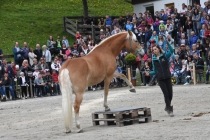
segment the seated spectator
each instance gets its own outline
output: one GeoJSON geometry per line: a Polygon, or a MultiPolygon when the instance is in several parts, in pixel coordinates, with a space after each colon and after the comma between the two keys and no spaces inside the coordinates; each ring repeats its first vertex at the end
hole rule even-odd
{"type": "Polygon", "coordinates": [[[6,73],[5,71],[4,76],[1,80],[1,86],[3,86],[3,90],[5,94],[6,93],[6,89],[10,89],[9,90],[12,96],[12,100],[15,100],[16,99],[15,96],[13,87],[12,82],[12,80],[9,76],[7,72],[6,73]]]}
{"type": "Polygon", "coordinates": [[[37,67],[40,69],[42,68],[38,67],[38,62],[36,58],[34,58],[33,61],[33,65],[31,67],[34,71],[36,66],[37,67]]]}
{"type": "Polygon", "coordinates": [[[183,34],[182,32],[181,37],[182,38],[178,39],[178,45],[181,46],[181,44],[184,44],[185,46],[188,45],[188,40],[186,38],[184,32],[183,34]]]}
{"type": "Polygon", "coordinates": [[[197,53],[194,53],[193,56],[195,64],[196,69],[196,73],[198,76],[198,81],[196,82],[201,83],[202,78],[204,69],[204,63],[203,59],[199,57],[197,53]]]}
{"type": "Polygon", "coordinates": [[[40,72],[37,78],[35,78],[34,82],[35,86],[36,96],[39,97],[46,96],[45,91],[44,93],[44,88],[45,84],[43,78],[42,79],[42,75],[40,72]]]}
{"type": "Polygon", "coordinates": [[[50,93],[51,96],[55,95],[56,89],[55,85],[53,84],[52,77],[49,70],[48,72],[47,70],[46,74],[47,75],[43,77],[45,83],[45,87],[43,88],[45,88],[45,92],[48,93],[50,93]]]}
{"type": "Polygon", "coordinates": [[[197,46],[198,45],[194,44],[192,46],[192,55],[197,54],[200,58],[200,52],[201,51],[197,50],[197,46]]]}
{"type": "Polygon", "coordinates": [[[69,48],[67,49],[65,54],[66,54],[67,57],[70,56],[71,52],[71,47],[67,47],[69,48]]]}
{"type": "Polygon", "coordinates": [[[88,47],[90,51],[95,47],[95,42],[96,41],[92,40],[88,43],[88,47]]]}
{"type": "Polygon", "coordinates": [[[169,19],[168,18],[166,26],[166,30],[168,33],[169,34],[172,36],[172,33],[174,29],[174,27],[169,19]]]}
{"type": "Polygon", "coordinates": [[[111,35],[110,31],[110,27],[106,27],[105,30],[105,36],[106,38],[110,36],[111,35]]]}
{"type": "Polygon", "coordinates": [[[158,44],[162,50],[166,51],[166,41],[162,34],[160,34],[158,38],[158,44]]]}
{"type": "Polygon", "coordinates": [[[117,19],[115,18],[112,23],[112,26],[119,26],[119,23],[117,19]]]}
{"type": "Polygon", "coordinates": [[[192,46],[194,43],[195,45],[198,39],[198,36],[196,36],[194,31],[193,32],[192,30],[191,35],[189,42],[189,45],[192,50],[192,46]]]}
{"type": "Polygon", "coordinates": [[[0,76],[0,93],[2,97],[2,101],[6,101],[6,92],[4,90],[3,84],[2,83],[3,77],[1,78],[0,76]]]}
{"type": "Polygon", "coordinates": [[[39,71],[38,67],[35,67],[35,72],[34,70],[33,75],[36,79],[37,78],[40,72],[39,71]]]}
{"type": "Polygon", "coordinates": [[[22,99],[25,99],[23,98],[27,99],[27,87],[29,82],[27,77],[25,75],[23,71],[22,73],[21,71],[20,76],[18,79],[18,86],[22,87],[21,88],[22,99]]]}
{"type": "Polygon", "coordinates": [[[151,64],[149,67],[149,63],[146,61],[145,60],[142,74],[143,83],[141,84],[144,86],[149,86],[150,78],[150,76],[145,75],[145,72],[150,72],[151,70],[151,64]]]}
{"type": "Polygon", "coordinates": [[[143,32],[145,32],[146,22],[147,21],[142,21],[138,27],[137,28],[137,29],[141,28],[143,32]]]}
{"type": "Polygon", "coordinates": [[[25,76],[28,76],[28,72],[31,71],[32,72],[35,70],[31,68],[28,63],[28,60],[24,60],[21,67],[20,68],[21,71],[24,72],[25,76]]]}
{"type": "Polygon", "coordinates": [[[55,72],[58,73],[61,67],[62,66],[58,63],[58,59],[55,58],[51,65],[52,72],[53,70],[57,71],[55,72]]]}
{"type": "Polygon", "coordinates": [[[204,24],[203,23],[202,28],[200,31],[200,38],[204,44],[205,40],[206,36],[205,37],[206,25],[204,24]]]}
{"type": "Polygon", "coordinates": [[[186,83],[183,85],[188,85],[190,82],[191,79],[192,81],[193,77],[193,56],[191,55],[190,54],[187,58],[187,65],[186,74],[187,72],[186,83]]]}
{"type": "MultiPolygon", "coordinates": [[[[187,39],[187,35],[183,28],[184,27],[179,27],[179,29],[177,33],[177,44],[181,38],[183,38],[181,39],[187,39]],[[182,36],[182,34],[184,34],[184,38],[182,36]]],[[[184,44],[186,44],[185,42],[184,44]]],[[[182,43],[181,42],[181,44],[182,44],[182,43]]],[[[188,44],[187,43],[187,45],[188,45],[188,44]]],[[[179,46],[180,46],[180,45],[179,44],[179,46]]]]}
{"type": "Polygon", "coordinates": [[[91,51],[89,50],[87,45],[85,43],[82,47],[83,53],[86,55],[91,51]]]}
{"type": "Polygon", "coordinates": [[[76,36],[76,40],[81,38],[82,35],[81,35],[79,31],[77,31],[76,34],[75,38],[76,36]]]}
{"type": "Polygon", "coordinates": [[[56,90],[55,95],[60,94],[62,94],[60,92],[60,88],[58,79],[58,75],[55,70],[52,70],[52,80],[56,88],[56,90]]]}
{"type": "Polygon", "coordinates": [[[210,52],[208,52],[208,55],[206,63],[207,67],[206,74],[206,84],[210,83],[209,82],[210,70],[210,52]]]}
{"type": "Polygon", "coordinates": [[[157,46],[158,44],[158,36],[156,31],[153,31],[152,35],[149,41],[154,40],[157,46]]]}
{"type": "Polygon", "coordinates": [[[158,16],[157,18],[156,16],[155,21],[153,25],[153,29],[158,35],[159,33],[159,29],[160,21],[158,16]]]}
{"type": "Polygon", "coordinates": [[[145,34],[142,30],[142,28],[137,29],[139,30],[138,34],[137,35],[137,39],[140,43],[143,42],[145,43],[145,34]]]}

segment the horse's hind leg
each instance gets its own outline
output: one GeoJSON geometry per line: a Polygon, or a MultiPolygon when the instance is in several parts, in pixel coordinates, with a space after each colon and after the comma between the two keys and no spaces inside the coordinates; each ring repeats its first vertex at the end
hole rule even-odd
{"type": "Polygon", "coordinates": [[[125,81],[130,88],[130,90],[128,91],[132,92],[136,92],[135,88],[132,84],[126,77],[125,75],[120,73],[116,71],[115,70],[113,78],[114,77],[119,78],[125,81]]]}
{"type": "Polygon", "coordinates": [[[77,133],[82,132],[82,130],[80,126],[79,115],[80,106],[83,99],[83,93],[76,93],[75,101],[74,104],[75,118],[76,126],[78,130],[76,131],[79,132],[77,133]]]}

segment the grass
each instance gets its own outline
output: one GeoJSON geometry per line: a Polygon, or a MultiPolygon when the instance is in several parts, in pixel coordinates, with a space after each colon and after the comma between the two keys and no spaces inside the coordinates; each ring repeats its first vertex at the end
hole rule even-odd
{"type": "MultiPolygon", "coordinates": [[[[51,35],[55,38],[58,36],[66,35],[72,45],[74,37],[63,31],[63,27],[62,18],[64,16],[79,16],[83,15],[83,9],[82,0],[0,0],[0,6],[1,4],[0,13],[0,20],[1,18],[0,27],[0,38],[1,43],[0,48],[3,50],[4,54],[12,54],[12,50],[15,42],[19,42],[20,47],[22,47],[24,42],[28,42],[29,47],[35,48],[35,45],[38,43],[42,45],[46,44],[49,35],[51,35]]],[[[132,5],[127,3],[122,0],[88,0],[89,10],[89,16],[105,16],[106,14],[114,16],[124,15],[128,12],[132,12],[133,10],[132,5]]]]}

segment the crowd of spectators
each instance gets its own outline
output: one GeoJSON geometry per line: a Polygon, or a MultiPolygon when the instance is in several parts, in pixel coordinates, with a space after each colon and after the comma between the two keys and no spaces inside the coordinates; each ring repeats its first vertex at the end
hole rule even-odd
{"type": "MultiPolygon", "coordinates": [[[[58,36],[55,40],[51,35],[47,41],[47,45],[40,46],[40,44],[36,44],[36,49],[29,48],[27,42],[23,42],[23,47],[20,47],[19,42],[15,42],[14,46],[12,50],[14,55],[14,60],[9,65],[6,59],[4,59],[2,50],[0,48],[0,91],[2,100],[6,101],[6,97],[9,98],[8,91],[10,91],[13,100],[21,98],[25,99],[35,97],[51,96],[61,94],[60,92],[58,79],[59,69],[66,60],[85,56],[101,41],[108,37],[123,31],[131,30],[136,36],[145,53],[145,54],[136,54],[136,64],[132,66],[132,77],[136,78],[136,70],[138,67],[141,77],[142,86],[152,86],[156,84],[156,76],[146,76],[144,72],[152,70],[152,55],[151,48],[156,45],[160,46],[163,51],[168,51],[167,41],[174,49],[174,53],[170,60],[170,70],[172,76],[176,77],[176,84],[181,84],[188,85],[193,77],[193,63],[195,63],[196,69],[196,74],[198,77],[197,83],[205,82],[209,84],[210,66],[210,49],[209,45],[210,39],[210,0],[204,3],[205,7],[201,7],[199,3],[194,3],[193,6],[187,5],[183,3],[180,11],[173,7],[167,7],[158,11],[156,11],[154,17],[148,10],[144,13],[139,13],[138,16],[134,12],[131,16],[128,12],[124,19],[121,15],[118,19],[113,19],[107,15],[103,18],[97,19],[93,17],[85,18],[84,25],[98,25],[100,33],[98,37],[94,38],[88,34],[81,34],[77,31],[72,47],[65,35],[62,39],[58,36]],[[205,76],[205,80],[201,79],[205,76]]],[[[126,68],[127,64],[125,58],[128,53],[126,50],[122,50],[120,54],[116,57],[117,71],[126,74],[126,68]]],[[[103,88],[103,82],[88,88],[90,90],[95,90],[99,88],[103,88]]],[[[119,79],[113,79],[113,83],[119,86],[124,86],[124,82],[119,79]]]]}

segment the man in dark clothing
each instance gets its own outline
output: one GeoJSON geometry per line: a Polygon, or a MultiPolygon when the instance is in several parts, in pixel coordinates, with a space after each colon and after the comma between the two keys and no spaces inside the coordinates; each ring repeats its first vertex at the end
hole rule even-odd
{"type": "MultiPolygon", "coordinates": [[[[0,60],[2,60],[3,54],[3,52],[1,48],[0,50],[0,60]]],[[[1,63],[1,62],[0,61],[0,63],[1,63]]]]}
{"type": "Polygon", "coordinates": [[[196,53],[194,54],[193,55],[194,61],[196,69],[196,75],[197,73],[199,77],[198,82],[199,84],[201,82],[203,74],[204,68],[204,62],[202,58],[197,55],[199,54],[196,53]]]}
{"type": "Polygon", "coordinates": [[[42,56],[42,50],[40,48],[40,44],[36,44],[36,50],[35,48],[34,53],[37,57],[36,58],[38,62],[39,62],[39,61],[42,56]]]}

